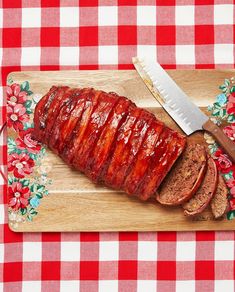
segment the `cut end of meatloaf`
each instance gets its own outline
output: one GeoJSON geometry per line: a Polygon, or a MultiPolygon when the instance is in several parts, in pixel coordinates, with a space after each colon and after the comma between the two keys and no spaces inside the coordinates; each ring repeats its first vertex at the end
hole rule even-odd
{"type": "Polygon", "coordinates": [[[186,138],[182,135],[173,131],[166,126],[160,137],[158,142],[155,146],[155,152],[151,160],[150,165],[143,179],[142,184],[139,188],[138,192],[140,200],[146,200],[152,196],[156,196],[156,191],[167,174],[179,157],[183,151],[186,145],[186,138]]]}
{"type": "Polygon", "coordinates": [[[196,144],[192,144],[187,146],[185,150],[181,156],[176,162],[173,168],[163,181],[157,193],[156,199],[160,203],[164,205],[173,205],[171,206],[179,205],[189,200],[195,193],[198,189],[204,176],[205,170],[206,170],[207,160],[206,152],[203,146],[196,144]]]}
{"type": "Polygon", "coordinates": [[[201,185],[195,194],[188,202],[183,205],[184,213],[187,216],[192,216],[201,213],[209,204],[214,195],[215,191],[216,191],[217,183],[218,176],[217,167],[213,159],[210,157],[208,160],[207,166],[207,170],[203,181],[201,185]]]}
{"type": "Polygon", "coordinates": [[[218,177],[218,183],[216,191],[213,198],[212,199],[210,204],[211,208],[213,214],[216,219],[221,217],[227,212],[229,208],[228,197],[228,190],[225,182],[222,176],[220,174],[218,177]]]}

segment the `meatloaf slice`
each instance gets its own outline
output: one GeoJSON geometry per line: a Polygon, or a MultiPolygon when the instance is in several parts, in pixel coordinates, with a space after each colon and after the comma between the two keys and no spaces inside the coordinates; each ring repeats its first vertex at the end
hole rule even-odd
{"type": "Polygon", "coordinates": [[[154,118],[148,130],[144,140],[136,157],[136,159],[134,163],[130,172],[126,178],[124,184],[124,190],[129,194],[134,194],[143,180],[144,176],[148,169],[152,156],[154,155],[155,145],[157,142],[162,131],[163,131],[164,127],[163,123],[159,121],[154,118]]]}
{"type": "Polygon", "coordinates": [[[82,142],[75,156],[73,164],[81,170],[79,171],[84,171],[88,162],[90,152],[92,151],[96,144],[105,125],[108,121],[108,118],[112,115],[112,111],[116,103],[118,102],[119,98],[117,95],[109,94],[102,91],[98,98],[97,106],[94,110],[88,122],[87,128],[83,137],[82,142]]]}
{"type": "Polygon", "coordinates": [[[218,183],[217,188],[213,197],[210,203],[211,209],[213,214],[216,219],[221,217],[227,212],[229,208],[228,197],[228,189],[224,180],[221,174],[219,174],[218,179],[218,183]]]}
{"type": "Polygon", "coordinates": [[[155,195],[156,191],[169,170],[175,162],[176,160],[183,150],[185,146],[185,137],[180,134],[176,133],[172,130],[167,127],[165,127],[163,132],[162,132],[157,144],[155,146],[155,151],[154,155],[151,160],[148,170],[138,190],[138,197],[143,200],[147,200],[151,196],[155,195]]]}
{"type": "Polygon", "coordinates": [[[129,106],[133,103],[131,101],[121,96],[113,111],[112,112],[108,122],[102,131],[101,135],[97,142],[97,143],[92,152],[93,159],[90,163],[86,168],[86,174],[95,182],[99,182],[103,181],[103,176],[106,172],[107,168],[109,165],[112,155],[112,150],[118,131],[119,127],[121,126],[127,115],[129,106]]]}
{"type": "Polygon", "coordinates": [[[206,153],[204,147],[198,144],[194,144],[187,146],[181,157],[177,161],[173,168],[163,181],[157,193],[156,199],[160,203],[164,205],[179,205],[189,200],[195,193],[198,189],[204,176],[205,170],[206,172],[207,160],[206,153]]]}
{"type": "Polygon", "coordinates": [[[210,157],[207,162],[207,170],[205,176],[201,185],[193,197],[187,202],[183,205],[184,213],[185,215],[190,216],[201,213],[209,204],[214,195],[214,194],[216,190],[218,178],[217,167],[213,159],[210,157]]]}
{"type": "Polygon", "coordinates": [[[35,108],[34,121],[34,130],[32,134],[32,137],[40,142],[44,142],[44,137],[46,133],[45,130],[46,126],[46,122],[48,115],[48,110],[52,101],[53,100],[60,89],[60,87],[54,86],[52,86],[47,94],[43,96],[37,104],[35,108]]]}

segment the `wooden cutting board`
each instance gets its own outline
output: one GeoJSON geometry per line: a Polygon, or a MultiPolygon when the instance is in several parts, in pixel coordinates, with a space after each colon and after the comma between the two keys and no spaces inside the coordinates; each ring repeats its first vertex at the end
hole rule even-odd
{"type": "MultiPolygon", "coordinates": [[[[186,218],[180,208],[163,207],[154,201],[142,202],[135,198],[129,197],[123,193],[101,186],[94,185],[83,175],[76,171],[71,170],[62,160],[46,149],[47,158],[53,169],[47,176],[52,180],[52,184],[48,187],[49,195],[41,199],[41,203],[37,209],[38,213],[31,222],[19,223],[9,226],[13,231],[85,231],[155,231],[230,230],[235,229],[235,221],[225,219],[217,221],[213,220],[208,212],[195,219],[186,218]]],[[[91,87],[108,91],[113,91],[132,99],[137,105],[148,109],[169,126],[179,130],[175,123],[164,111],[154,99],[135,71],[120,71],[103,70],[99,71],[76,71],[42,72],[14,72],[7,77],[20,85],[27,80],[33,93],[42,95],[46,93],[52,85],[67,85],[75,87],[91,87]]],[[[235,70],[169,70],[168,72],[193,101],[204,110],[208,105],[213,103],[216,95],[220,93],[218,86],[223,83],[225,78],[230,78],[235,75],[235,70]]],[[[189,137],[189,142],[194,141],[205,143],[202,133],[198,133],[189,137]]]]}

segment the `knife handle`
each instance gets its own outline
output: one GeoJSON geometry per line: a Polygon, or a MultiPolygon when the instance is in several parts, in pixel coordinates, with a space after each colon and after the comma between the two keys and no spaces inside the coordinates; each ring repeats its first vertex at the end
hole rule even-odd
{"type": "Polygon", "coordinates": [[[217,141],[220,145],[230,157],[234,163],[235,161],[235,142],[233,141],[228,137],[227,137],[221,129],[209,119],[209,120],[202,125],[203,129],[210,133],[217,141]]]}

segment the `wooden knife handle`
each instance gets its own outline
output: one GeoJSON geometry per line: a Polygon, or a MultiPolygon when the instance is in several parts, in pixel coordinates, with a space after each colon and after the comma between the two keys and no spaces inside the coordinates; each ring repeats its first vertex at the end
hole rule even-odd
{"type": "Polygon", "coordinates": [[[235,142],[234,142],[224,134],[224,132],[215,124],[210,120],[209,120],[203,124],[203,128],[213,136],[224,150],[230,157],[233,162],[235,162],[235,142]]]}

